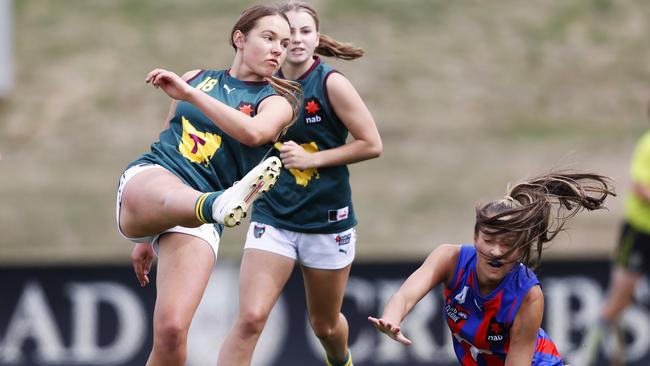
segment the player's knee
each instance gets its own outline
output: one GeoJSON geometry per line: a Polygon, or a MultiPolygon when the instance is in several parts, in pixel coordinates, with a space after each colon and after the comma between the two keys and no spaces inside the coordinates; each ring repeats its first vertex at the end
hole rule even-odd
{"type": "Polygon", "coordinates": [[[154,337],[156,345],[157,346],[167,350],[178,350],[185,346],[188,329],[188,325],[176,319],[168,318],[154,323],[154,337]]]}
{"type": "Polygon", "coordinates": [[[269,314],[263,311],[247,311],[239,315],[238,322],[238,326],[241,332],[246,335],[258,335],[261,333],[268,318],[269,314]]]}
{"type": "Polygon", "coordinates": [[[337,322],[325,319],[312,318],[310,322],[315,335],[320,339],[326,339],[330,338],[335,335],[337,326],[337,322]]]}

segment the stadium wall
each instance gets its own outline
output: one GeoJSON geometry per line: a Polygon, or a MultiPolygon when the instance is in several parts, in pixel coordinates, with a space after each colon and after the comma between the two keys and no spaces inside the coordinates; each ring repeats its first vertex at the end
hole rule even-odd
{"type": "MultiPolygon", "coordinates": [[[[155,299],[155,286],[140,288],[129,266],[102,266],[98,267],[14,267],[0,269],[0,290],[3,295],[0,304],[0,365],[144,365],[152,343],[151,321],[155,299]]],[[[350,323],[350,342],[356,365],[363,366],[427,365],[444,366],[457,364],[451,348],[451,337],[443,322],[440,289],[426,296],[413,311],[401,328],[413,342],[413,346],[405,347],[376,332],[367,322],[367,315],[377,315],[390,296],[419,264],[415,263],[375,263],[354,265],[344,304],[344,311],[350,323]]],[[[608,277],[609,263],[602,261],[546,262],[538,273],[544,289],[546,303],[544,327],[558,345],[562,354],[571,360],[578,359],[585,347],[586,329],[594,323],[608,277]]],[[[311,335],[305,313],[303,284],[299,271],[295,271],[268,322],[257,349],[253,365],[259,366],[292,365],[322,365],[323,355],[317,340],[311,335]]],[[[217,265],[190,330],[187,366],[215,365],[218,350],[235,317],[237,309],[238,263],[224,261],[217,265]]],[[[650,296],[645,278],[634,306],[627,310],[622,322],[626,337],[625,355],[629,365],[650,365],[650,296]]],[[[614,352],[613,335],[606,337],[606,352],[614,352]]],[[[604,357],[599,357],[601,365],[605,365],[604,357]]]]}

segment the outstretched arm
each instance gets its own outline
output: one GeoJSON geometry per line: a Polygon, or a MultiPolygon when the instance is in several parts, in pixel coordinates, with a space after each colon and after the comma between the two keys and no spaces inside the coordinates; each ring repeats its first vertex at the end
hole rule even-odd
{"type": "Polygon", "coordinates": [[[367,319],[379,330],[395,340],[407,345],[412,342],[401,333],[400,325],[402,321],[419,301],[430,291],[436,286],[443,282],[447,282],[453,274],[458,258],[460,251],[460,245],[444,244],[435,249],[427,258],[423,264],[412,274],[408,278],[396,293],[391,297],[384,310],[382,317],[378,319],[371,317],[367,319]]]}
{"type": "Polygon", "coordinates": [[[248,116],[186,83],[183,79],[173,72],[161,69],[155,69],[147,75],[145,81],[161,89],[173,99],[189,102],[198,108],[212,121],[226,133],[240,142],[249,146],[257,146],[275,140],[285,126],[292,122],[293,111],[288,101],[282,97],[277,95],[268,97],[260,104],[258,112],[254,117],[248,116]]]}
{"type": "Polygon", "coordinates": [[[524,298],[516,315],[510,333],[510,345],[505,364],[507,366],[530,365],[534,355],[537,335],[541,325],[544,308],[544,300],[542,291],[540,286],[534,286],[528,292],[524,298]]]}

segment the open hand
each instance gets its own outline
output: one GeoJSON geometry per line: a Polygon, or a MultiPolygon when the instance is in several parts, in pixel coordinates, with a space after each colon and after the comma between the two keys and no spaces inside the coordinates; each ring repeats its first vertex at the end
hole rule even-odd
{"type": "Polygon", "coordinates": [[[393,324],[389,321],[380,318],[368,317],[368,318],[369,322],[377,328],[381,332],[387,335],[394,340],[399,342],[405,345],[411,345],[412,341],[404,336],[399,326],[393,324]]]}
{"type": "Polygon", "coordinates": [[[158,68],[150,71],[145,79],[145,83],[150,83],[157,88],[161,88],[168,96],[174,99],[179,100],[187,101],[194,89],[184,80],[179,76],[173,72],[158,68]]]}

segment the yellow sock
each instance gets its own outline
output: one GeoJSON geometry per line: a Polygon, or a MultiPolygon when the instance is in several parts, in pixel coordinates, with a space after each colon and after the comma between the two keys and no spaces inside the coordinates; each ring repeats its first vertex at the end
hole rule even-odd
{"type": "Polygon", "coordinates": [[[325,358],[326,362],[326,366],[352,366],[352,360],[351,353],[349,350],[346,357],[342,362],[338,362],[331,360],[327,354],[325,358]]]}

